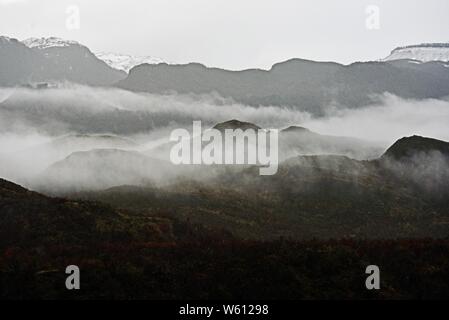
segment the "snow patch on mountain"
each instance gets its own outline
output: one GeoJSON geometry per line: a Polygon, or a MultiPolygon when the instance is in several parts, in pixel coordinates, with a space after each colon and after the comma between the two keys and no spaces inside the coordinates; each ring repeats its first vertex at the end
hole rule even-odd
{"type": "Polygon", "coordinates": [[[43,37],[41,38],[30,38],[22,41],[22,44],[23,43],[30,48],[47,49],[47,48],[58,47],[68,47],[74,45],[81,45],[77,42],[72,40],[66,40],[59,38],[55,37],[51,37],[47,38],[43,37]]]}
{"type": "Polygon", "coordinates": [[[389,56],[382,60],[385,61],[400,60],[404,59],[422,61],[420,62],[440,61],[449,62],[449,43],[435,43],[431,44],[424,44],[401,47],[394,49],[389,56]]]}
{"type": "Polygon", "coordinates": [[[147,56],[136,56],[106,52],[99,52],[95,53],[96,57],[105,62],[111,67],[120,70],[122,70],[128,73],[130,69],[138,65],[146,63],[149,64],[153,64],[168,63],[162,59],[157,57],[147,56]]]}

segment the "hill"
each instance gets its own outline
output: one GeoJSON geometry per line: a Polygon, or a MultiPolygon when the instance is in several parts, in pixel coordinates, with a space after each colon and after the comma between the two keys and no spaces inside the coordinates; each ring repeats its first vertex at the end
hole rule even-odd
{"type": "MultiPolygon", "coordinates": [[[[143,241],[160,240],[161,233],[158,229],[157,221],[150,218],[141,219],[138,224],[131,223],[125,212],[119,211],[110,207],[91,202],[81,201],[72,201],[60,198],[51,198],[35,192],[30,191],[22,187],[0,178],[0,248],[2,252],[8,247],[51,246],[72,246],[93,244],[97,245],[102,242],[113,242],[118,240],[143,241]]],[[[170,233],[162,236],[170,237],[170,233]]]]}
{"type": "Polygon", "coordinates": [[[47,190],[51,192],[55,190],[61,191],[92,190],[99,190],[122,185],[144,185],[158,183],[166,183],[174,178],[176,170],[170,163],[150,158],[138,152],[116,149],[95,149],[87,151],[74,152],[66,158],[53,164],[44,171],[37,180],[34,187],[40,190],[47,190]]]}
{"type": "Polygon", "coordinates": [[[405,137],[401,139],[396,142],[384,153],[383,157],[387,158],[391,158],[399,160],[412,157],[421,153],[428,154],[437,152],[444,156],[449,156],[449,143],[447,142],[435,139],[418,136],[413,136],[411,137],[405,137]]]}

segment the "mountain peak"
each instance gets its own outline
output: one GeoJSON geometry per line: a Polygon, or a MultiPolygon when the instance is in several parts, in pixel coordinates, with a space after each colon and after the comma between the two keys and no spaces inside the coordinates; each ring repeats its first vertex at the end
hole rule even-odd
{"type": "Polygon", "coordinates": [[[417,153],[421,153],[422,152],[427,153],[435,151],[443,154],[449,156],[449,143],[441,140],[414,135],[410,137],[405,137],[397,141],[384,153],[383,158],[391,158],[398,159],[407,158],[412,156],[417,153]]]}
{"type": "Polygon", "coordinates": [[[77,42],[72,40],[66,40],[59,38],[55,37],[51,37],[45,38],[46,37],[43,37],[39,38],[29,38],[25,40],[21,41],[30,48],[45,49],[55,47],[68,47],[73,45],[77,45],[79,46],[81,45],[77,42]]]}
{"type": "Polygon", "coordinates": [[[213,128],[222,131],[228,129],[240,129],[244,130],[251,129],[256,130],[256,131],[261,129],[262,128],[252,123],[239,121],[239,120],[234,119],[228,121],[216,124],[213,128]]]}
{"type": "Polygon", "coordinates": [[[290,126],[282,130],[282,132],[289,133],[289,132],[302,133],[308,133],[312,132],[308,129],[300,126],[290,126]]]}

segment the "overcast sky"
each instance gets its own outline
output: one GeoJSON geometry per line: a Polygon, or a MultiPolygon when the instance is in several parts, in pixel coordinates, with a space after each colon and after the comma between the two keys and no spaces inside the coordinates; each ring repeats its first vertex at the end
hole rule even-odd
{"type": "Polygon", "coordinates": [[[94,51],[108,51],[140,55],[153,55],[175,63],[199,62],[212,66],[234,69],[253,68],[268,68],[274,63],[295,57],[323,61],[337,61],[345,64],[356,61],[376,60],[385,57],[395,46],[428,42],[449,42],[449,0],[218,0],[0,0],[0,34],[20,39],[31,37],[54,36],[76,40],[86,45],[94,51]],[[366,11],[371,4],[379,8],[379,28],[376,30],[375,13],[366,11]],[[71,5],[79,7],[79,30],[76,21],[76,10],[71,5]]]}

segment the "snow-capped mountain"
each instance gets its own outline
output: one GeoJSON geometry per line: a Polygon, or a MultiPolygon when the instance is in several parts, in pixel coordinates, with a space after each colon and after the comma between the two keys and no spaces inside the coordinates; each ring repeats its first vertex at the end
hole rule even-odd
{"type": "Polygon", "coordinates": [[[146,63],[151,64],[168,63],[162,59],[157,57],[147,56],[136,56],[106,52],[99,52],[94,54],[100,59],[104,61],[111,67],[115,69],[122,70],[128,73],[130,69],[131,69],[135,66],[146,63]]]}
{"type": "Polygon", "coordinates": [[[436,61],[440,61],[449,62],[449,43],[429,43],[431,44],[410,45],[412,46],[399,47],[393,50],[390,55],[382,60],[385,61],[399,60],[406,59],[415,60],[423,62],[436,61]]]}
{"type": "Polygon", "coordinates": [[[6,36],[0,36],[0,44],[4,44],[9,43],[12,41],[16,41],[17,43],[17,40],[6,36]]]}
{"type": "Polygon", "coordinates": [[[126,77],[126,73],[112,68],[98,58],[85,46],[75,41],[65,40],[56,37],[42,38],[32,38],[21,41],[7,37],[0,37],[0,86],[11,86],[22,85],[34,87],[34,83],[53,83],[61,81],[66,81],[90,85],[110,85],[126,77]]]}
{"type": "Polygon", "coordinates": [[[42,37],[43,38],[29,38],[21,42],[23,43],[30,48],[47,49],[47,48],[58,47],[68,47],[72,45],[80,45],[78,42],[70,40],[65,40],[60,38],[54,37],[50,37],[46,38],[42,37]]]}

